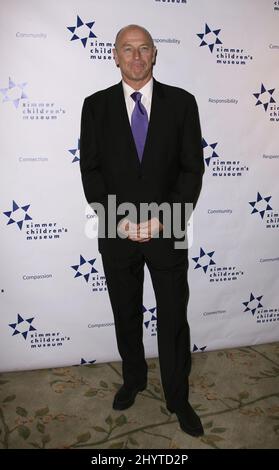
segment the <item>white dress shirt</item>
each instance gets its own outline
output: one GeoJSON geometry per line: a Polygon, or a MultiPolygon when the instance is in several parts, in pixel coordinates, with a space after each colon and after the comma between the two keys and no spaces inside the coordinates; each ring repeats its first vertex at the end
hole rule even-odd
{"type": "Polygon", "coordinates": [[[131,124],[131,116],[135,105],[135,101],[131,98],[131,94],[135,92],[136,91],[140,92],[142,95],[141,101],[146,110],[148,115],[148,119],[150,119],[151,105],[153,89],[153,78],[152,78],[139,90],[135,90],[122,80],[125,101],[128,115],[130,124],[131,124]]]}

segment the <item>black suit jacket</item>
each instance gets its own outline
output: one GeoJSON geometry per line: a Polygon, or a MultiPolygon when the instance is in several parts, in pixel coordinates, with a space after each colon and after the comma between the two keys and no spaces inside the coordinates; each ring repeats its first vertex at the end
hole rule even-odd
{"type": "MultiPolygon", "coordinates": [[[[116,195],[117,205],[123,202],[132,202],[138,208],[140,203],[191,202],[195,205],[199,196],[204,169],[201,134],[197,105],[194,96],[182,89],[159,83],[154,79],[150,119],[142,162],[139,161],[129,121],[121,82],[107,89],[97,92],[85,99],[82,112],[80,144],[80,163],[83,186],[88,203],[100,202],[107,208],[107,195],[116,195]]],[[[173,239],[163,239],[160,233],[160,238],[155,238],[145,243],[139,243],[117,237],[116,239],[99,239],[99,251],[113,259],[123,259],[131,256],[139,250],[144,250],[146,255],[158,259],[175,259],[173,239]]],[[[125,216],[117,216],[117,221],[125,216]]]]}

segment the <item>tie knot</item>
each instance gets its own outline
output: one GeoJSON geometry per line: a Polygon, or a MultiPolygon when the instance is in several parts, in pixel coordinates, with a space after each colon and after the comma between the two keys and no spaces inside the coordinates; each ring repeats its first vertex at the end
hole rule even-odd
{"type": "Polygon", "coordinates": [[[136,102],[139,102],[141,100],[142,94],[139,92],[134,92],[131,94],[131,98],[136,102]]]}

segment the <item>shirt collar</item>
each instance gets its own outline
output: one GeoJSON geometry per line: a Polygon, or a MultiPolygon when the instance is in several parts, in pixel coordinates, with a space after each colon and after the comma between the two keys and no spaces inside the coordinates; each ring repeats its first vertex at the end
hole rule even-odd
{"type": "MultiPolygon", "coordinates": [[[[139,92],[145,97],[150,99],[152,95],[153,87],[153,77],[151,77],[151,78],[140,90],[136,90],[139,92]]],[[[122,79],[122,83],[124,94],[125,100],[129,97],[130,97],[133,92],[135,92],[135,90],[123,80],[122,79]]]]}

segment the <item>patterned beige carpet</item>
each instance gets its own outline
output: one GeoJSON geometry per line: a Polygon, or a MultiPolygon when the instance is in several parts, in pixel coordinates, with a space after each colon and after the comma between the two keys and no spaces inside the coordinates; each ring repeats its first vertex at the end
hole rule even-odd
{"type": "Polygon", "coordinates": [[[222,449],[275,449],[279,447],[279,342],[265,345],[211,352],[194,354],[191,378],[191,402],[201,417],[205,430],[205,435],[200,438],[192,438],[181,431],[175,416],[167,412],[162,394],[157,359],[149,359],[149,378],[148,389],[138,395],[134,406],[124,412],[113,411],[111,405],[114,394],[121,382],[120,363],[113,363],[7,373],[0,374],[0,448],[23,449],[48,448],[52,449],[81,448],[104,449],[108,448],[119,449],[207,449],[211,448],[222,449]]]}

